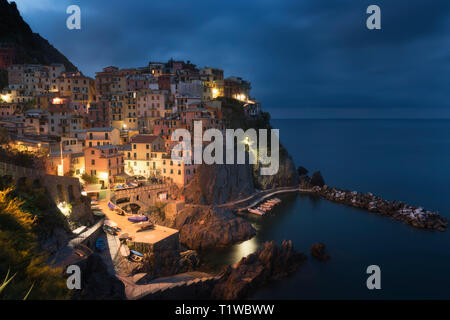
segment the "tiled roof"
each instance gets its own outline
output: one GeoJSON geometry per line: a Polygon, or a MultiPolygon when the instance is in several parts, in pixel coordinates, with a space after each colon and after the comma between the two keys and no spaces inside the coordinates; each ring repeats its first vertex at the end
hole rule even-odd
{"type": "Polygon", "coordinates": [[[155,141],[158,137],[159,136],[154,135],[140,134],[133,137],[132,136],[131,143],[143,143],[150,144],[155,141]]]}

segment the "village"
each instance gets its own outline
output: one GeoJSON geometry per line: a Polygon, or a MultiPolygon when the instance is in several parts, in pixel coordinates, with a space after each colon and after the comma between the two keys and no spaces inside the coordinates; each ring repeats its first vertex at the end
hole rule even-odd
{"type": "MultiPolygon", "coordinates": [[[[92,211],[97,219],[106,219],[104,230],[115,235],[117,230],[128,233],[133,241],[152,245],[176,234],[177,230],[153,225],[150,221],[145,229],[152,232],[139,233],[134,225],[148,220],[144,213],[162,207],[166,215],[174,215],[184,204],[184,196],[172,190],[182,190],[194,176],[199,164],[192,161],[193,155],[190,150],[179,151],[179,157],[172,157],[177,142],[171,140],[172,133],[178,129],[184,129],[192,135],[199,134],[196,124],[201,123],[201,131],[216,129],[225,134],[222,110],[222,99],[233,99],[242,104],[246,117],[255,118],[261,114],[261,105],[250,96],[250,82],[234,76],[225,78],[222,69],[206,67],[199,69],[189,61],[150,62],[147,66],[129,69],[121,69],[111,66],[97,72],[94,79],[77,72],[67,72],[63,64],[40,65],[28,64],[11,64],[7,59],[1,62],[8,73],[8,86],[1,91],[0,110],[0,133],[4,139],[2,146],[10,152],[21,152],[42,160],[41,174],[58,177],[71,177],[79,180],[81,195],[89,199],[92,211]]],[[[55,199],[61,212],[69,217],[78,215],[79,206],[72,205],[76,199],[71,188],[67,193],[59,183],[55,199]]],[[[72,231],[76,234],[82,234],[87,227],[82,225],[72,231]]]]}

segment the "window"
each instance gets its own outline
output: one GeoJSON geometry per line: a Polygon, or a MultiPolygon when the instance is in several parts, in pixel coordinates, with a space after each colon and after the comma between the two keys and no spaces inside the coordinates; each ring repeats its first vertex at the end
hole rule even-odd
{"type": "Polygon", "coordinates": [[[93,150],[91,150],[91,155],[94,155],[95,153],[95,151],[93,150]]]}
{"type": "Polygon", "coordinates": [[[178,170],[178,175],[181,175],[181,170],[178,170]]]}
{"type": "Polygon", "coordinates": [[[91,161],[91,165],[95,165],[95,160],[93,158],[91,161]]]}

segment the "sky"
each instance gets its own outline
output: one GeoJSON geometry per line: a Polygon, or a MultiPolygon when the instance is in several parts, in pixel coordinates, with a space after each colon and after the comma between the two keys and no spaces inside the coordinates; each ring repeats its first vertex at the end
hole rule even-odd
{"type": "Polygon", "coordinates": [[[144,66],[150,61],[166,61],[170,58],[188,60],[200,67],[209,66],[224,69],[225,76],[238,75],[252,83],[252,95],[276,118],[450,118],[450,0],[220,0],[36,0],[16,0],[18,8],[26,22],[72,61],[83,73],[92,77],[105,66],[114,65],[122,68],[144,66]],[[68,30],[66,26],[66,8],[74,3],[81,8],[81,30],[68,30]],[[368,30],[366,26],[367,6],[377,4],[381,10],[381,30],[368,30]]]}

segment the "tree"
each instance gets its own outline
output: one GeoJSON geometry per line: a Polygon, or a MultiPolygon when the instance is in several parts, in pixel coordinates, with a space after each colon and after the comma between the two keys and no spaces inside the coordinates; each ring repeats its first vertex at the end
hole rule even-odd
{"type": "Polygon", "coordinates": [[[96,176],[92,176],[86,173],[82,173],[84,174],[80,177],[86,182],[84,183],[91,184],[97,184],[98,182],[98,178],[96,176]]]}

